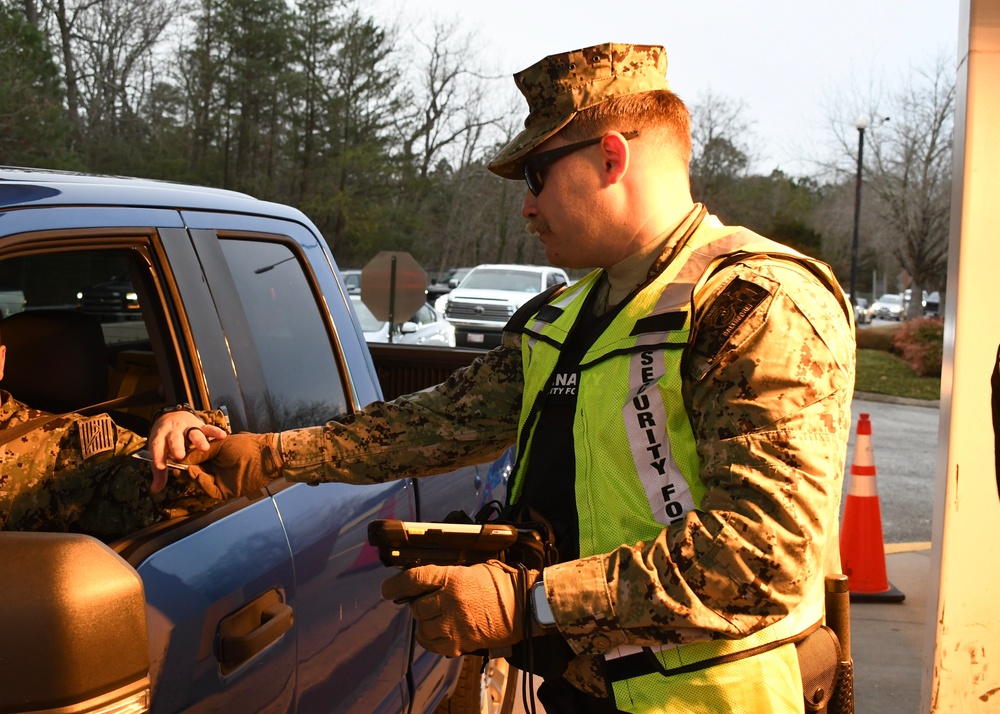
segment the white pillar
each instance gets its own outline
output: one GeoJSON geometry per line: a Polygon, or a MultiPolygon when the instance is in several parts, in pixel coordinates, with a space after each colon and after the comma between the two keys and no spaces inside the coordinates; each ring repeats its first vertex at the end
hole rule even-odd
{"type": "Polygon", "coordinates": [[[931,583],[938,587],[929,593],[921,702],[923,712],[969,714],[1000,711],[1000,503],[996,481],[990,401],[990,379],[1000,342],[1000,310],[994,289],[1000,274],[1000,231],[997,226],[997,205],[1000,198],[1000,0],[960,0],[959,65],[956,102],[954,182],[945,322],[945,347],[934,514],[931,583]]]}

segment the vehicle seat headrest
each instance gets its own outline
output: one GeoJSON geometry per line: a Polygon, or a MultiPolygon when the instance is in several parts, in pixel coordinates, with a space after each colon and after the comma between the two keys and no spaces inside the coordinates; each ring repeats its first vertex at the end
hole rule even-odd
{"type": "Polygon", "coordinates": [[[103,402],[107,399],[108,385],[107,351],[99,319],[92,315],[71,310],[36,310],[16,313],[0,321],[0,342],[7,346],[6,364],[0,386],[29,407],[55,413],[74,411],[86,406],[103,402]]]}

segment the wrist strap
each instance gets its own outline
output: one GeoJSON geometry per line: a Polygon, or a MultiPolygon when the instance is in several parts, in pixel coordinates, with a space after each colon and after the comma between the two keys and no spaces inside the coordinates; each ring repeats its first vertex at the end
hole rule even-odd
{"type": "Polygon", "coordinates": [[[197,416],[196,410],[190,405],[186,403],[180,403],[175,405],[162,408],[154,413],[150,421],[151,425],[166,414],[181,411],[187,412],[197,416]]]}

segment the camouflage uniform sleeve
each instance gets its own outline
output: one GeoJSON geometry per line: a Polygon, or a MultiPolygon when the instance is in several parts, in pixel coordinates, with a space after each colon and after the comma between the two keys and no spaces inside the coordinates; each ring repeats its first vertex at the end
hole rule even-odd
{"type": "MultiPolygon", "coordinates": [[[[148,467],[140,477],[141,463],[125,457],[144,446],[144,438],[117,425],[106,415],[91,417],[67,415],[49,422],[3,445],[0,455],[0,525],[5,530],[76,531],[112,537],[130,529],[140,528],[153,522],[156,517],[148,489],[150,475],[148,467]]],[[[15,407],[13,415],[4,425],[10,427],[42,415],[11,400],[15,407]]],[[[5,402],[5,411],[10,412],[11,403],[5,402]]]]}
{"type": "Polygon", "coordinates": [[[290,480],[306,482],[340,481],[354,483],[374,483],[435,474],[497,458],[515,440],[523,386],[519,337],[505,333],[503,344],[478,358],[468,367],[459,369],[440,385],[387,402],[375,402],[356,412],[322,426],[282,432],[279,440],[283,475],[290,480]]]}
{"type": "Polygon", "coordinates": [[[232,432],[230,423],[227,414],[220,410],[213,410],[209,411],[196,411],[195,414],[207,424],[221,428],[228,433],[232,432]]]}
{"type": "MultiPolygon", "coordinates": [[[[156,495],[150,494],[151,474],[148,464],[130,456],[145,446],[145,438],[114,423],[108,415],[90,417],[67,415],[48,422],[0,447],[0,530],[81,532],[110,540],[138,530],[165,518],[207,508],[216,503],[188,479],[170,479],[164,491],[156,495]]],[[[3,407],[5,416],[2,426],[11,427],[42,415],[8,398],[3,407]]],[[[207,422],[223,426],[228,424],[223,412],[198,413],[207,422]]]]}
{"type": "Polygon", "coordinates": [[[836,297],[802,265],[754,255],[719,272],[706,287],[708,298],[699,316],[696,336],[684,365],[684,390],[700,460],[700,476],[707,490],[700,507],[652,541],[625,545],[613,552],[553,566],[544,573],[547,591],[560,630],[578,654],[599,654],[623,644],[647,645],[744,636],[786,617],[824,570],[835,543],[855,370],[855,344],[850,324],[836,297]]]}

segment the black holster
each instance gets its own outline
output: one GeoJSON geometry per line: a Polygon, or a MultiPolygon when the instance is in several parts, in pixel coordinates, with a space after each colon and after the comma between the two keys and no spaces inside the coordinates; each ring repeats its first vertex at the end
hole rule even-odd
{"type": "Polygon", "coordinates": [[[828,627],[821,626],[795,645],[802,679],[805,711],[823,714],[835,714],[828,706],[837,688],[837,680],[841,659],[841,647],[836,633],[828,627]]]}

